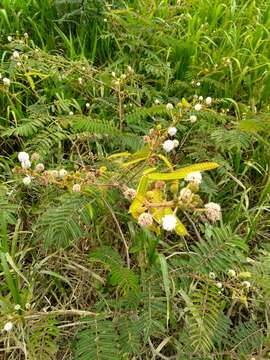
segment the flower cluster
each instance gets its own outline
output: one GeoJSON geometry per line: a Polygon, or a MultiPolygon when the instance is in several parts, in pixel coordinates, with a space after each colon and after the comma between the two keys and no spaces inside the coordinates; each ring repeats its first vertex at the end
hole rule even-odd
{"type": "MultiPolygon", "coordinates": [[[[179,141],[177,139],[171,140],[172,139],[168,139],[163,142],[162,146],[165,152],[171,152],[171,151],[179,146],[179,141]]],[[[177,128],[175,127],[169,127],[167,132],[170,137],[174,137],[175,136],[177,132],[177,128]]]]}

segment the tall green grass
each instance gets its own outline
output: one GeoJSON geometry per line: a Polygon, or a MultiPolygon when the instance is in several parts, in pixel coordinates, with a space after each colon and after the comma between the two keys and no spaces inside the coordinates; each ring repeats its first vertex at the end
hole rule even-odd
{"type": "Polygon", "coordinates": [[[253,109],[262,107],[267,103],[270,94],[269,67],[270,49],[269,45],[270,5],[268,1],[202,0],[192,0],[178,4],[174,1],[115,1],[110,6],[104,1],[92,0],[79,2],[69,1],[50,1],[46,0],[10,1],[4,0],[0,14],[0,31],[4,39],[11,34],[28,32],[32,42],[46,50],[62,52],[71,59],[85,57],[95,64],[102,65],[114,62],[116,67],[129,62],[138,70],[148,72],[150,76],[156,75],[159,86],[166,87],[170,81],[182,96],[185,91],[185,85],[193,80],[200,81],[202,94],[230,98],[248,103],[253,109]],[[169,77],[164,74],[169,67],[169,77]]]}

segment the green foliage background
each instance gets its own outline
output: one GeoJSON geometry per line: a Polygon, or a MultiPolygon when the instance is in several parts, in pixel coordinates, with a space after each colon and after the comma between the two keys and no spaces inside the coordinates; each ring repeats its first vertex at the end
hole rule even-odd
{"type": "Polygon", "coordinates": [[[11,359],[47,360],[52,359],[98,360],[143,359],[269,359],[270,229],[270,122],[269,109],[270,87],[270,48],[269,44],[270,4],[265,0],[192,0],[188,1],[144,0],[115,1],[91,0],[2,0],[0,8],[0,30],[1,76],[11,79],[11,87],[0,86],[0,328],[10,321],[14,324],[12,332],[0,332],[0,358],[11,359]],[[220,203],[224,219],[215,226],[190,215],[183,220],[191,235],[185,239],[172,234],[155,235],[137,225],[128,214],[128,203],[117,189],[102,190],[89,186],[87,193],[76,194],[57,186],[45,186],[35,183],[29,189],[23,186],[19,175],[12,170],[18,165],[17,156],[18,151],[39,152],[47,169],[64,168],[71,172],[84,168],[98,172],[101,166],[107,166],[107,171],[99,177],[101,184],[120,180],[135,187],[134,172],[123,171],[107,158],[109,154],[121,151],[137,151],[141,146],[143,137],[156,125],[169,126],[169,118],[164,105],[170,102],[176,105],[182,98],[191,99],[194,94],[216,98],[213,111],[201,111],[195,124],[190,124],[187,118],[178,126],[179,151],[172,155],[172,162],[180,166],[208,160],[219,162],[221,167],[204,175],[201,193],[203,199],[220,203]],[[119,113],[119,100],[112,84],[112,71],[119,77],[125,73],[123,111],[119,113]],[[26,55],[19,66],[11,57],[14,50],[26,55]],[[128,244],[131,266],[127,264],[123,238],[128,244]],[[232,279],[227,274],[233,268],[239,276],[232,279]],[[124,129],[119,129],[119,115],[123,117],[124,129]],[[242,281],[250,281],[249,291],[243,287],[242,281]],[[221,291],[217,286],[217,281],[224,285],[221,291]],[[129,75],[128,66],[135,72],[129,75]],[[208,275],[214,271],[216,279],[208,275]]]}

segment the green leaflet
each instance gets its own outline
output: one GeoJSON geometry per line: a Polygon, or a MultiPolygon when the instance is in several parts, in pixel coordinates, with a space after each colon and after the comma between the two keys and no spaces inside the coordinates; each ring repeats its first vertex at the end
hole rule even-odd
{"type": "Polygon", "coordinates": [[[160,263],[163,280],[163,283],[165,291],[167,304],[167,328],[169,324],[170,312],[170,282],[169,278],[168,267],[166,259],[164,255],[162,254],[158,254],[159,259],[160,263]]]}

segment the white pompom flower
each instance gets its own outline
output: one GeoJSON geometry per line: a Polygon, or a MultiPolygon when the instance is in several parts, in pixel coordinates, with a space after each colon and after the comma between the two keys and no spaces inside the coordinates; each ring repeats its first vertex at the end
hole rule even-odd
{"type": "Polygon", "coordinates": [[[160,104],[160,101],[157,99],[155,99],[154,102],[156,105],[160,104]]]}
{"type": "Polygon", "coordinates": [[[183,188],[180,192],[180,199],[184,201],[184,202],[189,200],[192,194],[192,191],[191,190],[187,188],[183,188]]]}
{"type": "Polygon", "coordinates": [[[241,285],[247,289],[249,289],[251,285],[249,281],[244,281],[240,284],[243,284],[241,285]]]}
{"type": "Polygon", "coordinates": [[[173,110],[174,106],[173,108],[173,104],[169,103],[167,103],[166,108],[167,111],[169,111],[173,110]]]}
{"type": "Polygon", "coordinates": [[[143,227],[152,225],[153,223],[153,218],[151,214],[146,212],[141,214],[140,215],[138,218],[138,224],[143,227]]]}
{"type": "Polygon", "coordinates": [[[70,116],[73,116],[74,114],[71,110],[69,113],[70,116]]]}
{"type": "Polygon", "coordinates": [[[30,160],[26,160],[21,162],[21,166],[23,169],[27,169],[31,167],[31,163],[30,160]]]}
{"type": "Polygon", "coordinates": [[[174,143],[174,141],[172,140],[166,140],[163,144],[163,146],[162,144],[164,150],[167,152],[169,152],[173,150],[175,146],[174,143]]]}
{"type": "Polygon", "coordinates": [[[236,276],[236,271],[232,269],[230,269],[229,271],[228,269],[227,275],[232,278],[236,276]]]}
{"type": "Polygon", "coordinates": [[[23,162],[29,160],[29,154],[26,152],[19,152],[18,156],[18,160],[21,162],[23,162]]]}
{"type": "Polygon", "coordinates": [[[35,168],[36,171],[39,172],[43,172],[45,168],[44,164],[42,163],[38,163],[35,168]]]}
{"type": "Polygon", "coordinates": [[[223,288],[223,284],[221,282],[217,282],[216,285],[219,289],[222,289],[223,288]]]}
{"type": "Polygon", "coordinates": [[[87,109],[91,108],[90,107],[90,103],[88,101],[85,106],[86,106],[87,109]]]}
{"type": "Polygon", "coordinates": [[[206,214],[207,218],[211,221],[214,222],[221,219],[221,208],[219,204],[213,202],[209,202],[211,203],[205,204],[206,214]]]}
{"type": "Polygon", "coordinates": [[[194,108],[196,111],[200,111],[202,109],[202,105],[198,103],[196,104],[195,104],[194,108]]]}
{"type": "Polygon", "coordinates": [[[40,155],[38,153],[34,152],[31,156],[31,160],[34,161],[38,161],[40,159],[40,155]]]}
{"type": "Polygon", "coordinates": [[[210,272],[209,275],[209,276],[211,279],[215,279],[216,278],[216,274],[214,272],[210,272]]]}
{"type": "Polygon", "coordinates": [[[190,172],[185,178],[185,181],[194,183],[198,185],[202,182],[202,176],[200,172],[198,171],[194,172],[190,172]]]}
{"type": "Polygon", "coordinates": [[[31,183],[31,177],[29,176],[25,176],[27,177],[24,177],[22,181],[23,181],[23,183],[25,186],[29,186],[31,183]]]}
{"type": "Polygon", "coordinates": [[[9,79],[5,77],[3,79],[3,84],[6,86],[10,86],[10,82],[11,83],[10,79],[9,79]]]}
{"type": "Polygon", "coordinates": [[[18,51],[14,51],[12,57],[14,59],[19,59],[20,57],[20,53],[18,51]]]}
{"type": "Polygon", "coordinates": [[[4,331],[9,332],[11,331],[13,327],[13,323],[11,322],[7,322],[4,326],[4,331]]]}
{"type": "Polygon", "coordinates": [[[10,43],[13,39],[12,36],[8,36],[7,39],[10,43]]]}
{"type": "Polygon", "coordinates": [[[75,192],[80,192],[81,190],[81,185],[79,184],[74,184],[72,188],[72,191],[75,192]]]}
{"type": "Polygon", "coordinates": [[[197,120],[197,116],[195,115],[190,115],[190,121],[191,123],[195,123],[197,120]]]}
{"type": "Polygon", "coordinates": [[[176,139],[173,140],[174,146],[174,148],[177,148],[179,145],[179,141],[176,139]]]}
{"type": "Polygon", "coordinates": [[[67,171],[64,169],[60,169],[58,174],[60,178],[64,178],[67,174],[67,171]]]}
{"type": "Polygon", "coordinates": [[[171,136],[175,136],[177,132],[177,128],[175,127],[169,127],[168,130],[168,134],[171,136]]]}
{"type": "Polygon", "coordinates": [[[212,103],[212,98],[211,97],[207,97],[205,100],[205,102],[208,106],[209,105],[212,103]]]}
{"type": "Polygon", "coordinates": [[[127,188],[123,193],[124,197],[129,200],[133,200],[136,196],[137,193],[135,189],[131,188],[127,188]]]}
{"type": "Polygon", "coordinates": [[[176,219],[175,215],[169,214],[170,215],[165,215],[162,219],[162,228],[167,231],[171,231],[175,230],[177,223],[177,217],[176,219]]]}

